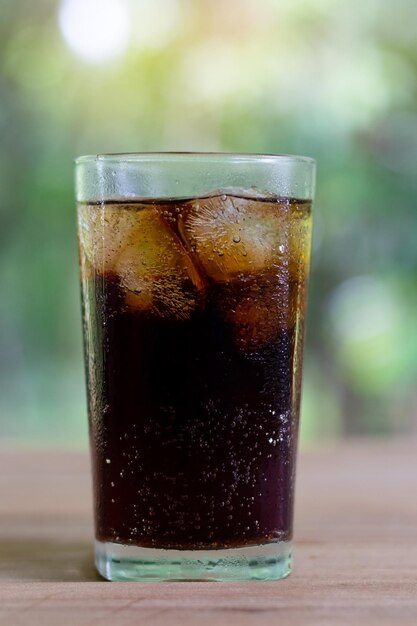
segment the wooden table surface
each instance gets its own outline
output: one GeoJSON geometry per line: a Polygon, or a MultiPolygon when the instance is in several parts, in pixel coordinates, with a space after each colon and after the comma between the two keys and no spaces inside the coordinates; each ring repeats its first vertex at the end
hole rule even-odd
{"type": "Polygon", "coordinates": [[[326,625],[355,624],[400,626],[417,624],[417,440],[403,441],[361,441],[315,448],[301,452],[298,469],[294,571],[287,580],[274,582],[219,583],[107,583],[99,578],[93,568],[90,483],[88,458],[85,454],[2,450],[0,457],[0,623],[14,626],[31,625],[89,626],[106,624],[164,626],[169,624],[248,626],[315,624],[326,625]]]}

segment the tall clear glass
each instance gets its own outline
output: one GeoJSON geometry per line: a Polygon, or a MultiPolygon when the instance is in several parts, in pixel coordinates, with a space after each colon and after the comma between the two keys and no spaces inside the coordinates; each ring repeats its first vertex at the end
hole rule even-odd
{"type": "Polygon", "coordinates": [[[312,159],[297,156],[199,153],[152,153],[85,156],[76,160],[76,190],[88,404],[94,496],[97,570],[108,580],[231,580],[283,578],[290,573],[295,467],[299,415],[304,315],[309,259],[315,163],[312,159]]]}

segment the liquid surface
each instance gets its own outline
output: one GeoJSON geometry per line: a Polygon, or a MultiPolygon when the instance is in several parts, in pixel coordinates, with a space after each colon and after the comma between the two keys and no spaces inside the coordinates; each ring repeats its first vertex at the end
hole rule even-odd
{"type": "Polygon", "coordinates": [[[184,549],[222,548],[290,538],[292,531],[293,486],[301,375],[302,325],[309,251],[310,203],[283,198],[257,197],[223,191],[204,198],[103,203],[79,206],[79,229],[88,392],[94,478],[96,534],[100,540],[150,547],[184,549]]]}

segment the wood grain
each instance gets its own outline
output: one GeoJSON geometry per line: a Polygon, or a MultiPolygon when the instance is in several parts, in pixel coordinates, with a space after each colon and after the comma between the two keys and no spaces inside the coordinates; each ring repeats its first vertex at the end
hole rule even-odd
{"type": "Polygon", "coordinates": [[[300,456],[298,472],[294,571],[288,580],[275,582],[221,583],[106,583],[95,572],[92,560],[92,517],[88,458],[83,454],[2,449],[0,460],[0,623],[14,626],[50,624],[86,626],[106,623],[126,626],[142,624],[153,626],[176,624],[187,625],[270,626],[279,624],[344,625],[416,625],[417,618],[417,441],[361,441],[306,450],[300,456]]]}

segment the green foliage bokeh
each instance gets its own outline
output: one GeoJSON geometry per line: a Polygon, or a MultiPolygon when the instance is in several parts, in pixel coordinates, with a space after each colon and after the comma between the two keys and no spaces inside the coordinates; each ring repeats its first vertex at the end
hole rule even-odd
{"type": "Polygon", "coordinates": [[[73,198],[73,157],[86,153],[159,150],[215,150],[305,154],[318,159],[318,174],[310,300],[305,364],[302,433],[304,441],[354,434],[386,434],[416,431],[417,326],[415,320],[417,293],[417,50],[414,31],[417,15],[415,0],[370,0],[349,2],[324,0],[176,0],[177,20],[169,36],[151,41],[141,41],[139,24],[148,0],[125,1],[132,22],[129,44],[121,57],[91,65],[69,49],[58,24],[59,1],[4,0],[0,25],[0,256],[1,322],[0,435],[4,438],[85,446],[87,439],[73,198]]]}

